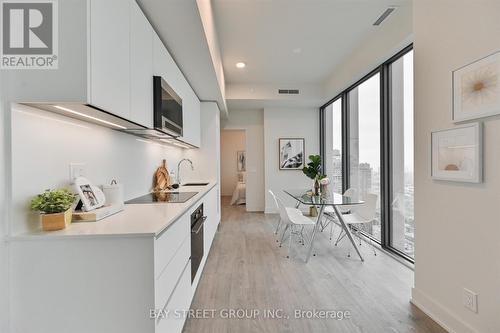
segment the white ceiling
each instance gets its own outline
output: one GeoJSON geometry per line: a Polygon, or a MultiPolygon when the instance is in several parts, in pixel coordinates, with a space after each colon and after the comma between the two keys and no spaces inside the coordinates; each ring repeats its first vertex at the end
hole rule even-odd
{"type": "Polygon", "coordinates": [[[365,46],[386,36],[388,27],[393,31],[402,22],[411,21],[411,0],[137,0],[200,99],[217,101],[222,111],[234,108],[261,108],[274,105],[307,106],[321,106],[331,94],[325,94],[325,88],[330,80],[338,75],[357,77],[358,73],[351,73],[345,65],[348,58],[362,51],[365,46]],[[226,86],[221,87],[217,77],[220,55],[214,59],[213,47],[220,49],[226,86]],[[379,27],[373,27],[373,22],[390,6],[400,7],[379,27]],[[214,44],[213,36],[207,35],[206,19],[212,20],[212,14],[215,22],[215,32],[218,42],[214,44]],[[300,89],[300,95],[281,96],[276,93],[279,88],[290,89],[300,89]],[[240,71],[234,65],[243,60],[248,66],[240,71]]]}
{"type": "Polygon", "coordinates": [[[148,19],[166,46],[169,52],[199,98],[203,101],[216,101],[221,111],[225,111],[226,106],[224,99],[224,95],[219,86],[213,62],[197,4],[195,0],[138,0],[139,5],[146,15],[148,19]]]}
{"type": "MultiPolygon", "coordinates": [[[[212,0],[222,57],[226,83],[285,84],[291,89],[293,84],[316,84],[324,82],[334,71],[337,66],[378,29],[371,24],[390,6],[411,6],[411,0],[257,0],[212,0]],[[244,61],[248,66],[242,70],[235,68],[235,62],[244,61]]],[[[397,10],[386,21],[399,14],[397,10]]]]}

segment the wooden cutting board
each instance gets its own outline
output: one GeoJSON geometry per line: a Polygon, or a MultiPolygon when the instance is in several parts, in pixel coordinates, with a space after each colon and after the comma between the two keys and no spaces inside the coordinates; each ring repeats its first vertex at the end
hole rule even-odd
{"type": "Polygon", "coordinates": [[[170,186],[171,185],[170,178],[166,162],[166,160],[163,160],[161,166],[156,170],[154,178],[154,192],[167,190],[170,186]]]}

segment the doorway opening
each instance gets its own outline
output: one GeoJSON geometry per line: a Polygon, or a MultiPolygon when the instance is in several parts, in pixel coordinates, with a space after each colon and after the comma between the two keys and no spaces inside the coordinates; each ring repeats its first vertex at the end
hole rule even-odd
{"type": "Polygon", "coordinates": [[[221,189],[221,195],[225,200],[222,202],[228,202],[232,205],[246,205],[246,168],[247,164],[246,145],[246,131],[238,129],[230,129],[221,131],[221,189]]]}

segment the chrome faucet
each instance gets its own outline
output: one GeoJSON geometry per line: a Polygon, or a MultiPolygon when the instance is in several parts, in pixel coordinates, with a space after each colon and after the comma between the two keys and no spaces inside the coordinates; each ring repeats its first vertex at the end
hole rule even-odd
{"type": "Polygon", "coordinates": [[[191,166],[191,170],[194,170],[193,162],[189,159],[185,158],[181,160],[180,160],[177,167],[177,184],[181,185],[180,169],[181,163],[185,161],[189,162],[190,166],[191,166]]]}

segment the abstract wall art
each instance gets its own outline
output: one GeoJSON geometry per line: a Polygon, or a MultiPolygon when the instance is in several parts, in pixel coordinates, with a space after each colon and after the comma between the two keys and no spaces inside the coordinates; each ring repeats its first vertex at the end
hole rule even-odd
{"type": "Polygon", "coordinates": [[[303,169],[304,165],[304,160],[305,150],[304,152],[305,140],[302,138],[279,138],[279,170],[299,170],[303,169]]]}
{"type": "Polygon", "coordinates": [[[237,170],[238,172],[242,172],[246,171],[246,152],[244,151],[237,151],[237,170]]]}
{"type": "Polygon", "coordinates": [[[458,122],[500,114],[500,51],[491,55],[453,71],[453,121],[458,122]]]}
{"type": "Polygon", "coordinates": [[[479,122],[449,129],[441,130],[432,132],[431,137],[431,144],[432,148],[431,157],[432,179],[441,180],[478,183],[482,182],[482,126],[479,122]]]}

